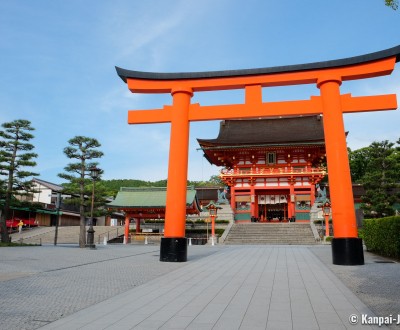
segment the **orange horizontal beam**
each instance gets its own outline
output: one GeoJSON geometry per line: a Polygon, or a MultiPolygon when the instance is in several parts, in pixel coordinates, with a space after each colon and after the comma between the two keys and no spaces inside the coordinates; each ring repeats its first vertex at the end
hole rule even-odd
{"type": "Polygon", "coordinates": [[[172,106],[164,106],[164,109],[146,110],[132,110],[128,111],[128,124],[140,124],[161,123],[166,123],[171,122],[171,112],[172,106]]]}
{"type": "Polygon", "coordinates": [[[311,97],[310,100],[289,101],[260,103],[256,104],[252,103],[251,105],[245,104],[222,105],[208,106],[201,106],[198,104],[191,104],[189,111],[189,121],[196,121],[215,120],[226,119],[253,118],[261,117],[284,116],[297,115],[318,114],[322,113],[322,105],[319,97],[311,97]]]}
{"type": "MultiPolygon", "coordinates": [[[[310,100],[271,102],[247,105],[247,104],[220,105],[210,106],[202,106],[198,103],[189,105],[189,121],[200,121],[226,119],[250,118],[259,117],[268,117],[273,116],[318,114],[322,113],[320,97],[312,96],[310,100]]],[[[166,123],[171,121],[172,106],[164,106],[164,109],[144,110],[132,110],[128,111],[128,124],[166,123]]]]}
{"type": "Polygon", "coordinates": [[[392,94],[371,96],[352,97],[351,94],[345,94],[341,96],[341,103],[343,113],[362,112],[371,111],[396,110],[397,108],[397,101],[396,94],[392,94]]]}
{"type": "MultiPolygon", "coordinates": [[[[229,119],[250,118],[297,115],[319,114],[323,113],[321,99],[319,96],[313,96],[308,100],[271,102],[244,104],[202,106],[198,103],[190,105],[189,112],[189,121],[199,121],[229,119]]],[[[353,97],[349,94],[343,94],[341,98],[342,109],[343,113],[347,113],[371,111],[392,110],[397,109],[397,102],[395,94],[353,97]]],[[[164,106],[164,109],[146,110],[130,110],[128,113],[128,124],[167,123],[171,121],[172,106],[164,106]]]]}
{"type": "Polygon", "coordinates": [[[232,89],[242,89],[249,85],[260,85],[264,87],[282,86],[291,85],[316,83],[320,80],[328,79],[335,77],[343,81],[350,80],[369,78],[390,74],[394,68],[396,61],[396,56],[370,62],[327,69],[319,69],[289,72],[266,74],[243,76],[229,77],[207,78],[182,79],[178,80],[160,80],[133,78],[127,78],[127,84],[129,89],[135,93],[171,93],[172,90],[186,90],[191,89],[195,92],[200,91],[227,90],[232,89]]]}
{"type": "Polygon", "coordinates": [[[327,172],[326,171],[314,172],[311,171],[307,172],[292,172],[288,171],[286,172],[276,172],[266,173],[268,172],[262,173],[240,173],[224,174],[220,174],[221,179],[222,178],[233,178],[254,177],[266,177],[270,176],[277,177],[284,177],[289,176],[293,177],[304,176],[325,176],[327,172]]]}

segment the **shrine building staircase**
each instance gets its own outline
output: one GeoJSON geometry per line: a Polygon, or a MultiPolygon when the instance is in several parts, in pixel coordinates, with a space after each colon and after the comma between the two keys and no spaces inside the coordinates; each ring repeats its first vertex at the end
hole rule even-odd
{"type": "Polygon", "coordinates": [[[270,244],[291,245],[310,245],[317,244],[312,230],[310,224],[306,223],[245,223],[241,224],[233,224],[224,242],[227,245],[254,245],[261,244],[266,245],[270,244]]]}

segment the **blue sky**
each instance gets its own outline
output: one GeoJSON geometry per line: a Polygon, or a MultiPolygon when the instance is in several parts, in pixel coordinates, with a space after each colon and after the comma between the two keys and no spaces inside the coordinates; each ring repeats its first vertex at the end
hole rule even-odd
{"type": "MultiPolygon", "coordinates": [[[[173,72],[240,69],[297,64],[351,57],[385,49],[400,45],[400,13],[385,6],[383,0],[322,1],[312,0],[295,1],[245,0],[67,0],[0,0],[0,123],[18,119],[29,119],[36,130],[33,142],[39,155],[37,169],[41,179],[56,183],[63,182],[57,176],[68,162],[62,151],[70,138],[79,135],[97,138],[105,155],[99,162],[105,173],[103,179],[130,179],[158,180],[167,178],[169,139],[169,124],[145,125],[127,125],[127,110],[160,108],[171,103],[171,95],[142,95],[130,93],[115,71],[115,66],[138,71],[173,72]]],[[[349,133],[347,141],[350,148],[355,149],[369,145],[373,141],[389,140],[395,142],[399,137],[400,111],[345,114],[345,125],[349,133]]],[[[218,169],[207,162],[198,149],[196,138],[214,138],[218,135],[219,121],[191,123],[190,132],[189,169],[188,177],[192,180],[207,180],[210,176],[218,173],[218,169]]],[[[343,83],[341,92],[362,95],[400,93],[400,68],[398,63],[392,76],[343,83]]],[[[265,100],[305,99],[320,93],[314,85],[267,89],[262,92],[265,100]]],[[[206,104],[243,103],[243,91],[196,93],[191,101],[206,104]]]]}

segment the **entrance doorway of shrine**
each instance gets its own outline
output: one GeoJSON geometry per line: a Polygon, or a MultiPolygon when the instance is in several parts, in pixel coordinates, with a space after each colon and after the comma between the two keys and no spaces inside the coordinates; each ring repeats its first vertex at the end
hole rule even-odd
{"type": "Polygon", "coordinates": [[[289,195],[287,191],[287,193],[281,192],[280,194],[262,193],[257,196],[257,207],[256,212],[257,218],[257,222],[264,223],[287,222],[290,217],[288,211],[288,203],[289,195]]]}

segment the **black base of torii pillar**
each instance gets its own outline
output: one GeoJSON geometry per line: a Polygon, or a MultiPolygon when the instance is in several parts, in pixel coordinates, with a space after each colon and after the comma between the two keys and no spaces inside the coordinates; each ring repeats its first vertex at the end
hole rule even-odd
{"type": "Polygon", "coordinates": [[[187,238],[183,238],[181,237],[177,238],[164,237],[161,238],[160,255],[160,262],[187,262],[187,247],[188,245],[187,238]]]}
{"type": "Polygon", "coordinates": [[[358,265],[364,265],[364,259],[362,239],[360,238],[333,238],[331,243],[332,249],[332,254],[333,264],[338,265],[351,265],[349,266],[358,265]]]}

